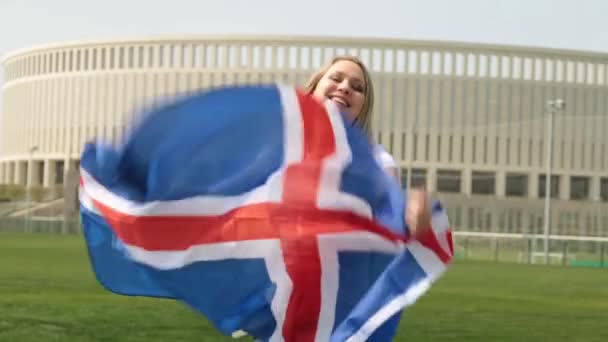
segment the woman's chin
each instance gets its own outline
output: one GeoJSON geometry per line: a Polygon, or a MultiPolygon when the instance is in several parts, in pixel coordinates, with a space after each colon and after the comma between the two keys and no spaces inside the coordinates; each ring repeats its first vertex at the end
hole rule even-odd
{"type": "Polygon", "coordinates": [[[349,107],[339,102],[333,101],[332,101],[337,107],[339,110],[341,112],[346,115],[347,118],[352,121],[354,118],[352,113],[349,107]]]}

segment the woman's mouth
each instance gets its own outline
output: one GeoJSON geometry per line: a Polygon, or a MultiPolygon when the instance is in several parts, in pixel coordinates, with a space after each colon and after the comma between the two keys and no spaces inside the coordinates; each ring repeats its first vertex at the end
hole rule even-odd
{"type": "Polygon", "coordinates": [[[337,96],[329,96],[328,98],[339,106],[343,108],[350,108],[350,106],[349,102],[345,99],[341,97],[337,96]]]}

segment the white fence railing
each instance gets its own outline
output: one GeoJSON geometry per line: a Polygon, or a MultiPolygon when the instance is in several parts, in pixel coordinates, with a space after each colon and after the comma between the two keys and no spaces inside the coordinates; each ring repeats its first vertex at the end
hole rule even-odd
{"type": "Polygon", "coordinates": [[[555,265],[572,266],[608,267],[608,237],[592,237],[557,235],[549,235],[549,249],[545,252],[543,243],[545,235],[539,234],[522,234],[475,232],[454,232],[454,241],[456,258],[466,260],[482,260],[502,262],[509,262],[533,264],[538,263],[546,263],[555,265]]]}

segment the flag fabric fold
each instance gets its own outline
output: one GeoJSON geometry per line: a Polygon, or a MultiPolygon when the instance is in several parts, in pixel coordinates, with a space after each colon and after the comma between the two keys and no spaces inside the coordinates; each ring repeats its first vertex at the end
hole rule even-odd
{"type": "Polygon", "coordinates": [[[443,274],[452,258],[453,249],[447,217],[439,202],[433,205],[432,230],[417,239],[410,238],[404,218],[405,197],[396,181],[387,175],[376,162],[368,138],[354,126],[331,103],[323,104],[294,88],[280,85],[226,87],[194,94],[144,114],[133,126],[124,142],[115,147],[99,142],[87,144],[81,158],[80,203],[84,234],[93,271],[101,285],[116,294],[170,298],[181,301],[206,317],[222,333],[235,336],[244,333],[265,341],[387,341],[393,338],[404,308],[413,303],[443,274]]]}

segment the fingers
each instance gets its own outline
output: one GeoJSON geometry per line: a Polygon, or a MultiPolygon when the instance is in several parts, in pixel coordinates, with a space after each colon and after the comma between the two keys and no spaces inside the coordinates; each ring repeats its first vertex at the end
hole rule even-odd
{"type": "Polygon", "coordinates": [[[418,235],[422,233],[431,226],[431,219],[430,200],[426,190],[418,188],[410,190],[406,207],[406,216],[405,218],[411,233],[414,236],[418,235]]]}

